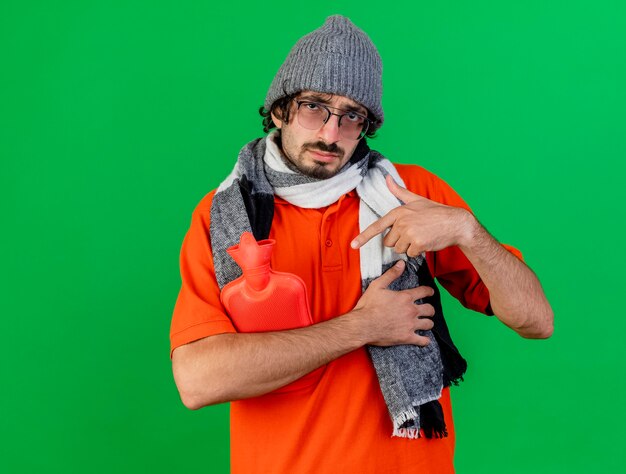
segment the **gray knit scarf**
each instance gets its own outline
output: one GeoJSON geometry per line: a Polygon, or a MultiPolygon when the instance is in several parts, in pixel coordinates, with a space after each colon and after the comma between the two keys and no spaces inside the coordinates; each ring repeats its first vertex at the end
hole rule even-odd
{"type": "MultiPolygon", "coordinates": [[[[273,197],[277,195],[294,205],[305,208],[318,208],[330,205],[342,195],[355,189],[360,199],[359,226],[362,231],[374,221],[402,203],[390,193],[385,182],[386,175],[390,173],[399,185],[404,185],[393,164],[376,151],[370,150],[362,139],[349,163],[330,179],[319,180],[296,173],[286,166],[274,140],[275,132],[264,139],[254,140],[242,148],[233,171],[220,185],[214,197],[211,210],[210,235],[217,281],[220,288],[241,275],[241,270],[226,252],[227,248],[238,243],[243,231],[251,231],[258,240],[268,237],[273,215],[273,197]]],[[[419,332],[432,340],[427,346],[401,345],[388,347],[368,346],[369,351],[393,425],[393,436],[409,438],[448,436],[438,400],[441,395],[442,387],[461,376],[445,377],[439,345],[430,330],[419,332]]],[[[424,284],[418,277],[421,268],[426,267],[424,253],[415,258],[399,255],[382,244],[383,235],[379,235],[360,248],[362,290],[400,259],[407,261],[404,272],[389,288],[396,291],[411,288],[424,284]]]]}

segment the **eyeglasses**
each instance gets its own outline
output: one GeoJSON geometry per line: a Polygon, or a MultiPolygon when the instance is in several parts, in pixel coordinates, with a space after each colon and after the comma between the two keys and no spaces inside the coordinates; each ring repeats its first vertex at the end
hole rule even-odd
{"type": "Polygon", "coordinates": [[[299,124],[303,127],[310,130],[317,130],[327,123],[332,114],[339,117],[338,122],[339,135],[344,139],[357,140],[361,139],[367,132],[370,122],[368,118],[353,111],[347,111],[311,101],[301,101],[295,100],[297,107],[297,116],[299,124]],[[343,111],[340,114],[334,113],[329,109],[343,111]]]}

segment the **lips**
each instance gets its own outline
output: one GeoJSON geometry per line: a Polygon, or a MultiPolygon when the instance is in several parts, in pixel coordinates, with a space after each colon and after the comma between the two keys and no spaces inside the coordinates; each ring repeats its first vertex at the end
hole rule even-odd
{"type": "Polygon", "coordinates": [[[337,154],[328,153],[315,150],[309,150],[310,153],[319,161],[330,162],[338,158],[337,154]]]}

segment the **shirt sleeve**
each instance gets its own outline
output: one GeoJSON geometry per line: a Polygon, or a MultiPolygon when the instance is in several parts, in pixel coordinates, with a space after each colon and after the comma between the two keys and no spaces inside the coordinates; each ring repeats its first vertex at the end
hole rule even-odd
{"type": "MultiPolygon", "coordinates": [[[[458,247],[454,246],[435,252],[427,252],[426,257],[431,273],[443,287],[465,307],[487,315],[494,315],[491,308],[489,291],[481,279],[478,273],[465,255],[458,247]]],[[[451,206],[460,207],[472,212],[468,205],[450,185],[440,178],[420,167],[409,166],[415,170],[408,174],[406,182],[408,188],[414,192],[434,201],[451,206]]],[[[500,244],[508,251],[523,261],[522,253],[515,247],[505,244],[500,244]]],[[[399,165],[400,170],[408,165],[399,165]]]]}
{"type": "Polygon", "coordinates": [[[220,300],[220,290],[216,280],[210,241],[210,209],[213,193],[210,193],[193,212],[190,228],[183,241],[180,256],[180,270],[182,282],[173,313],[170,331],[170,358],[175,348],[180,346],[209,336],[225,333],[232,333],[236,331],[220,300]]]}

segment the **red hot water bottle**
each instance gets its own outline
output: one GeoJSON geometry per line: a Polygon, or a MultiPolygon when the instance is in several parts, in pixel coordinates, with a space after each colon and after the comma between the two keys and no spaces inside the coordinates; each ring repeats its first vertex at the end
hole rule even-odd
{"type": "MultiPolygon", "coordinates": [[[[257,242],[251,233],[245,232],[241,236],[239,245],[231,246],[227,251],[243,271],[243,275],[225,286],[221,293],[221,300],[238,332],[258,332],[275,331],[299,328],[314,324],[310,313],[305,283],[302,279],[293,274],[273,271],[270,266],[270,259],[275,243],[271,238],[257,242]]],[[[270,394],[278,394],[300,390],[313,390],[324,373],[325,365],[287,385],[275,390],[270,394]]]]}
{"type": "Polygon", "coordinates": [[[270,260],[275,243],[274,239],[268,239],[257,242],[250,232],[245,232],[241,235],[240,243],[227,249],[228,253],[242,269],[243,275],[224,286],[220,298],[238,332],[261,332],[293,329],[313,324],[310,312],[305,284],[302,279],[293,274],[273,271],[270,266],[270,260]]]}

